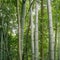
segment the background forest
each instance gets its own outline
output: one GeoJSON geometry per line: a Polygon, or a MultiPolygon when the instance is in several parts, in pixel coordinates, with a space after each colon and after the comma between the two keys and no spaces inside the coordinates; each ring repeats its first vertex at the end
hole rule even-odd
{"type": "Polygon", "coordinates": [[[0,60],[60,60],[60,15],[59,17],[60,13],[60,0],[0,0],[0,60]]]}

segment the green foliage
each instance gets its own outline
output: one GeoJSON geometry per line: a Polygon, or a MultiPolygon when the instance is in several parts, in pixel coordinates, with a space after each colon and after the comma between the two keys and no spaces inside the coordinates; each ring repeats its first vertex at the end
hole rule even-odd
{"type": "MultiPolygon", "coordinates": [[[[0,5],[1,5],[0,10],[0,34],[2,30],[4,33],[7,32],[6,36],[7,34],[8,36],[8,40],[7,38],[8,46],[9,51],[8,52],[11,59],[12,60],[18,60],[18,28],[17,19],[16,4],[16,0],[2,0],[0,2],[1,4],[0,5]],[[4,21],[3,27],[2,25],[2,21],[4,21]],[[6,31],[5,29],[6,26],[6,31]],[[2,1],[2,4],[1,2],[2,1]]],[[[24,51],[23,49],[24,53],[24,56],[25,60],[26,60],[26,52],[28,55],[28,59],[31,60],[32,53],[31,52],[31,33],[30,24],[31,26],[30,21],[30,17],[29,19],[30,15],[29,17],[30,10],[28,9],[30,8],[29,4],[29,0],[27,0],[26,5],[26,14],[25,18],[24,33],[24,40],[23,44],[24,46],[23,47],[24,51]]],[[[48,48],[49,44],[48,45],[49,40],[48,27],[48,21],[47,6],[47,0],[45,0],[44,3],[44,17],[43,19],[44,23],[43,21],[44,26],[43,24],[44,30],[43,29],[44,37],[43,39],[44,41],[43,45],[44,43],[43,47],[44,45],[44,58],[47,59],[48,55],[48,50],[49,46],[48,48]]],[[[60,0],[58,0],[56,3],[56,0],[55,1],[53,0],[52,3],[52,9],[53,23],[53,27],[55,32],[55,26],[56,20],[58,20],[58,24],[60,27],[60,15],[59,17],[60,13],[60,7],[59,3],[60,5],[60,0]],[[58,15],[58,17],[55,16],[58,15]]],[[[39,53],[40,55],[41,41],[41,23],[42,25],[41,21],[42,17],[41,19],[41,8],[40,6],[39,8],[39,13],[38,17],[39,21],[38,23],[39,27],[39,33],[38,31],[39,35],[39,53]]],[[[20,0],[20,13],[21,15],[21,11],[22,1],[20,0]]],[[[35,8],[35,2],[31,5],[33,5],[33,11],[35,8]]],[[[39,7],[40,5],[40,3],[41,3],[39,0],[39,7]]],[[[1,36],[0,38],[0,44],[1,42],[1,36]]],[[[34,21],[35,19],[35,14],[34,16],[34,21]]],[[[4,43],[4,40],[3,41],[4,43]]]]}

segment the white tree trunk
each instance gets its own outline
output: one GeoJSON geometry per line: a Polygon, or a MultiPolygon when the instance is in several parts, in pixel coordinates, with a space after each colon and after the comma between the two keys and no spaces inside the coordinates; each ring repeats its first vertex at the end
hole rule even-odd
{"type": "Polygon", "coordinates": [[[53,33],[54,35],[53,31],[53,27],[52,20],[52,15],[51,4],[51,0],[48,0],[48,12],[49,24],[49,60],[54,60],[54,40],[53,33]]]}
{"type": "MultiPolygon", "coordinates": [[[[33,17],[32,13],[33,13],[32,9],[32,5],[30,9],[30,13],[31,25],[31,34],[32,46],[32,60],[34,60],[34,26],[33,17]]],[[[33,0],[30,0],[30,6],[31,4],[33,0]]]]}
{"type": "Polygon", "coordinates": [[[36,8],[35,12],[36,16],[35,25],[35,60],[38,60],[38,4],[36,0],[36,8]]]}

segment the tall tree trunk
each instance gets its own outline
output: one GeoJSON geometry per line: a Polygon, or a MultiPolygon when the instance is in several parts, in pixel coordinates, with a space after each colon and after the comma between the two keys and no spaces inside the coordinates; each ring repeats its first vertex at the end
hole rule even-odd
{"type": "MultiPolygon", "coordinates": [[[[33,13],[32,9],[32,5],[30,8],[30,14],[31,26],[31,35],[32,47],[32,60],[34,60],[34,27],[33,18],[32,11],[33,13]]],[[[30,0],[30,6],[32,4],[33,0],[30,0]]]]}
{"type": "Polygon", "coordinates": [[[44,23],[43,19],[44,15],[44,13],[43,9],[44,11],[43,0],[41,0],[41,53],[40,51],[41,55],[41,60],[44,60],[44,53],[43,42],[44,35],[43,30],[44,32],[43,28],[43,24],[44,26],[43,21],[44,23]]]}
{"type": "Polygon", "coordinates": [[[22,6],[21,10],[22,8],[21,13],[21,35],[22,47],[22,55],[23,53],[23,47],[24,35],[24,25],[26,12],[26,0],[22,0],[22,6]]]}
{"type": "Polygon", "coordinates": [[[37,0],[36,1],[36,8],[35,12],[36,16],[35,25],[35,60],[38,60],[38,5],[37,0]]]}
{"type": "Polygon", "coordinates": [[[21,29],[20,18],[19,6],[19,0],[17,0],[17,14],[18,26],[18,33],[19,39],[18,37],[19,41],[19,60],[22,60],[22,54],[21,43],[22,43],[21,40],[21,29]]]}
{"type": "Polygon", "coordinates": [[[51,0],[48,0],[48,13],[49,25],[49,60],[54,60],[54,40],[53,33],[54,35],[53,31],[53,27],[52,20],[52,15],[51,4],[51,0]]]}

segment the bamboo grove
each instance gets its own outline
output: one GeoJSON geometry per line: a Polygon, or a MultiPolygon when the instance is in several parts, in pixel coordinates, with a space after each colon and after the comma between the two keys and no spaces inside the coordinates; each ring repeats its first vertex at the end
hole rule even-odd
{"type": "Polygon", "coordinates": [[[60,60],[60,0],[0,0],[0,60],[60,60]]]}

